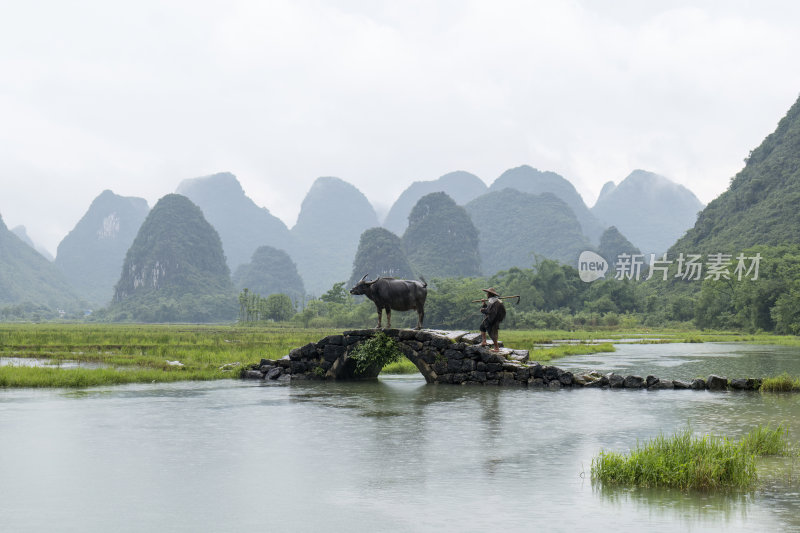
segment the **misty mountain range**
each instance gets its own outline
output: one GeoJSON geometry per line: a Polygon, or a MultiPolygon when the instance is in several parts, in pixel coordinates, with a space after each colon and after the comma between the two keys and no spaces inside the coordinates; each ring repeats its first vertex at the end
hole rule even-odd
{"type": "MultiPolygon", "coordinates": [[[[303,201],[296,224],[290,229],[267,209],[256,205],[246,194],[235,175],[226,172],[182,181],[175,191],[196,205],[219,235],[230,272],[249,265],[255,251],[263,246],[286,253],[309,295],[320,295],[336,282],[350,278],[360,237],[365,230],[383,225],[400,237],[407,231],[410,212],[424,198],[433,193],[444,193],[467,212],[478,233],[477,258],[473,273],[489,275],[512,266],[530,267],[538,256],[572,264],[583,249],[597,249],[602,232],[613,225],[642,252],[662,253],[690,227],[702,205],[689,190],[661,176],[638,169],[618,184],[606,183],[596,205],[589,209],[573,185],[562,176],[525,165],[507,170],[488,187],[479,177],[464,171],[451,172],[435,180],[414,182],[394,201],[382,225],[372,205],[356,187],[336,177],[317,178],[303,201]]],[[[89,307],[105,306],[112,298],[126,254],[150,210],[145,199],[119,196],[107,190],[96,198],[76,226],[60,243],[54,264],[89,307]]],[[[420,234],[404,242],[413,249],[411,257],[420,257],[420,246],[429,247],[427,262],[418,260],[417,276],[435,276],[436,272],[424,272],[427,264],[454,262],[454,257],[435,259],[437,250],[454,249],[452,243],[420,241],[420,234]]],[[[285,275],[276,272],[259,274],[268,277],[285,275]]],[[[14,230],[25,239],[24,227],[14,230]]]]}
{"type": "Polygon", "coordinates": [[[150,211],[144,199],[123,197],[106,190],[93,201],[85,215],[60,244],[54,263],[34,250],[23,228],[7,229],[0,215],[0,315],[31,316],[65,307],[107,305],[112,294],[114,303],[103,311],[112,319],[161,320],[175,315],[184,320],[223,320],[235,313],[235,292],[244,283],[266,287],[289,285],[294,294],[319,295],[334,283],[371,274],[413,271],[413,276],[487,275],[516,266],[526,268],[542,257],[573,264],[582,249],[594,249],[612,263],[619,253],[706,252],[734,252],[755,245],[800,244],[798,205],[800,192],[800,98],[775,129],[747,158],[745,168],[732,179],[729,188],[705,208],[689,190],[649,171],[636,170],[618,184],[608,182],[590,210],[570,182],[559,175],[524,166],[508,170],[489,186],[468,172],[454,172],[432,181],[412,183],[399,197],[383,222],[395,233],[381,228],[373,207],[357,188],[337,177],[318,178],[305,199],[296,225],[292,229],[248,198],[237,179],[229,172],[183,181],[178,189],[184,194],[168,194],[150,211]]]}

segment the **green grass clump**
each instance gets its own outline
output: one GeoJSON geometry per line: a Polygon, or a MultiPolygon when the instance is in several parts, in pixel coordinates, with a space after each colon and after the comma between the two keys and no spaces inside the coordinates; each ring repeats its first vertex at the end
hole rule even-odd
{"type": "Polygon", "coordinates": [[[759,426],[740,439],[739,443],[745,452],[759,456],[784,456],[790,454],[790,447],[787,439],[789,431],[780,425],[773,429],[768,425],[766,426],[759,426]]]}
{"type": "Polygon", "coordinates": [[[800,378],[793,378],[785,372],[778,376],[770,378],[764,378],[761,385],[760,390],[763,392],[791,392],[800,390],[800,378]]]}
{"type": "Polygon", "coordinates": [[[625,454],[602,451],[592,461],[592,479],[605,484],[644,487],[661,487],[708,490],[715,489],[750,489],[757,483],[756,457],[762,455],[787,454],[789,449],[786,439],[786,430],[779,426],[775,429],[759,427],[738,441],[733,441],[725,437],[694,436],[688,427],[669,437],[660,435],[625,454]]]}
{"type": "Polygon", "coordinates": [[[392,374],[396,375],[401,374],[418,374],[419,370],[413,362],[404,357],[398,361],[385,365],[380,373],[385,374],[392,374]]]}

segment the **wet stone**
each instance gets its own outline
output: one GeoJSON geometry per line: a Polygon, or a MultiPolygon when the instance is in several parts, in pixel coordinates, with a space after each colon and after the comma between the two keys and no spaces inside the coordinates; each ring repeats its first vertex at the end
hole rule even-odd
{"type": "Polygon", "coordinates": [[[708,390],[715,391],[722,391],[727,390],[728,385],[728,381],[726,377],[719,376],[715,375],[710,375],[706,381],[706,385],[708,390]]]}
{"type": "Polygon", "coordinates": [[[610,388],[622,388],[624,385],[624,377],[618,374],[612,372],[606,376],[610,388]]]}
{"type": "Polygon", "coordinates": [[[471,358],[475,358],[477,359],[481,357],[482,349],[478,346],[472,345],[474,346],[467,346],[464,351],[465,355],[471,358]]]}
{"type": "Polygon", "coordinates": [[[431,334],[425,331],[418,331],[416,334],[415,338],[419,341],[425,343],[423,342],[428,342],[431,340],[432,336],[431,334]]]}
{"type": "Polygon", "coordinates": [[[648,388],[654,390],[659,390],[674,389],[673,381],[669,380],[659,380],[648,388]]]}
{"type": "Polygon", "coordinates": [[[480,382],[484,382],[488,379],[485,372],[477,371],[472,371],[470,374],[470,379],[480,382]]]}
{"type": "Polygon", "coordinates": [[[481,348],[481,360],[486,363],[502,363],[506,362],[506,359],[500,355],[489,350],[485,348],[481,348]]]}
{"type": "Polygon", "coordinates": [[[422,350],[421,355],[422,359],[428,364],[433,364],[437,362],[441,359],[437,351],[429,349],[422,350]]]}
{"type": "Polygon", "coordinates": [[[444,356],[449,359],[463,359],[465,354],[461,351],[452,349],[448,349],[444,351],[444,356]]]}
{"type": "Polygon", "coordinates": [[[323,352],[323,356],[325,360],[330,361],[334,361],[343,355],[346,351],[346,347],[339,345],[329,345],[324,346],[323,352]]]}
{"type": "Polygon", "coordinates": [[[526,368],[521,368],[515,372],[515,380],[527,382],[530,378],[530,369],[526,368]]]}
{"type": "Polygon", "coordinates": [[[738,379],[731,379],[730,384],[731,388],[738,390],[757,390],[760,386],[760,381],[752,378],[740,378],[738,379]]]}
{"type": "Polygon", "coordinates": [[[414,330],[401,330],[399,334],[399,339],[405,341],[415,339],[416,337],[417,332],[414,330]]]}
{"type": "Polygon", "coordinates": [[[545,366],[543,369],[543,376],[547,381],[558,380],[560,370],[556,367],[552,366],[545,366]]]}
{"type": "Polygon", "coordinates": [[[528,361],[529,357],[529,354],[527,350],[512,350],[507,357],[512,360],[523,363],[528,361]]]}
{"type": "Polygon", "coordinates": [[[444,349],[448,348],[452,344],[450,340],[446,338],[437,336],[432,336],[430,341],[432,346],[439,349],[444,349]]]}
{"type": "Polygon", "coordinates": [[[481,340],[481,335],[478,333],[469,333],[461,337],[461,342],[476,344],[480,342],[481,340]]]}
{"type": "Polygon", "coordinates": [[[453,359],[449,359],[447,362],[447,372],[459,372],[463,369],[462,361],[460,360],[453,359]]]}
{"type": "Polygon", "coordinates": [[[415,340],[407,340],[402,343],[402,344],[407,346],[413,349],[413,350],[418,351],[422,350],[424,345],[420,342],[415,340]]]}
{"type": "Polygon", "coordinates": [[[344,336],[342,335],[332,335],[328,337],[328,344],[340,346],[344,344],[344,336]]]}
{"type": "Polygon", "coordinates": [[[500,379],[500,385],[505,386],[521,385],[523,384],[515,379],[514,373],[510,372],[502,372],[500,379]]]}
{"type": "Polygon", "coordinates": [[[353,335],[348,335],[344,337],[344,345],[349,346],[363,341],[367,338],[365,337],[353,335]]]}
{"type": "Polygon", "coordinates": [[[600,388],[608,386],[609,382],[607,377],[603,376],[601,378],[590,381],[586,383],[585,388],[600,388]]]}

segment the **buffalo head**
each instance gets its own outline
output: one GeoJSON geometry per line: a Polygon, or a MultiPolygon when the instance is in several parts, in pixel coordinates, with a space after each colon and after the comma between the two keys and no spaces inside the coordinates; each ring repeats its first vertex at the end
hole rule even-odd
{"type": "Polygon", "coordinates": [[[375,281],[376,280],[370,281],[366,281],[367,275],[364,275],[355,286],[350,289],[350,294],[355,295],[364,295],[375,281]]]}

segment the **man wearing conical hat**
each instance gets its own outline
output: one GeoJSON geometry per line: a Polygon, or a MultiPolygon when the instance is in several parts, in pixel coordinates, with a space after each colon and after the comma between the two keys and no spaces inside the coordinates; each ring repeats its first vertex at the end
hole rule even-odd
{"type": "Polygon", "coordinates": [[[499,351],[498,335],[499,331],[499,325],[505,317],[506,313],[503,302],[499,299],[499,295],[494,288],[482,289],[487,295],[487,300],[484,300],[480,311],[485,316],[480,326],[480,330],[482,339],[480,346],[487,346],[486,340],[487,332],[493,343],[492,351],[499,351]]]}

